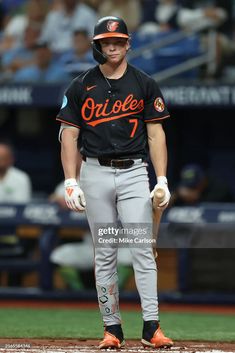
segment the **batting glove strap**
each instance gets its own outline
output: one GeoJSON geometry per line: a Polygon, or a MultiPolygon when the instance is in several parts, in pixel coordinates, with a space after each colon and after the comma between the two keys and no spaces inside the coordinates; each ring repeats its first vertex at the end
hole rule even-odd
{"type": "Polygon", "coordinates": [[[164,176],[160,176],[156,178],[158,179],[157,180],[158,184],[164,184],[168,185],[168,182],[166,177],[164,176]]]}
{"type": "Polygon", "coordinates": [[[71,210],[79,212],[80,211],[84,211],[85,209],[86,203],[84,194],[82,190],[79,186],[76,180],[77,179],[70,178],[72,179],[66,179],[64,183],[65,189],[65,200],[67,205],[71,210]]]}
{"type": "Polygon", "coordinates": [[[71,179],[66,179],[64,182],[64,184],[65,188],[73,186],[78,186],[77,180],[74,178],[69,178],[71,179]]]}

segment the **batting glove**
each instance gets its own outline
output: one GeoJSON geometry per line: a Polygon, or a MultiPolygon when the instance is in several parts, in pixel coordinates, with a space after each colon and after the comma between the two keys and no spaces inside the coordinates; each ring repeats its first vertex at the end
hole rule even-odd
{"type": "Polygon", "coordinates": [[[65,200],[68,207],[69,208],[74,211],[80,212],[85,210],[86,203],[84,194],[82,190],[79,186],[76,180],[77,179],[72,178],[70,179],[66,179],[64,183],[65,191],[65,200]]]}
{"type": "Polygon", "coordinates": [[[164,207],[165,209],[168,205],[171,195],[169,191],[168,186],[167,178],[164,176],[159,176],[157,179],[158,183],[157,183],[152,191],[151,190],[150,197],[152,198],[154,197],[154,193],[158,190],[156,189],[163,189],[165,193],[164,199],[163,200],[159,205],[159,207],[164,207]]]}

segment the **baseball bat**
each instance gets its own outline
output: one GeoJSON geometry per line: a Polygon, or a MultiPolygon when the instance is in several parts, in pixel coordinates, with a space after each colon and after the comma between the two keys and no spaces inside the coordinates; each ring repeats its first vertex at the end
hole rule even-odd
{"type": "MultiPolygon", "coordinates": [[[[164,189],[160,189],[160,188],[154,192],[153,203],[153,238],[157,241],[158,232],[159,232],[160,223],[163,211],[159,206],[162,201],[163,201],[165,196],[165,192],[164,189]]],[[[156,242],[153,247],[153,251],[155,260],[157,259],[158,253],[157,255],[156,242]]]]}

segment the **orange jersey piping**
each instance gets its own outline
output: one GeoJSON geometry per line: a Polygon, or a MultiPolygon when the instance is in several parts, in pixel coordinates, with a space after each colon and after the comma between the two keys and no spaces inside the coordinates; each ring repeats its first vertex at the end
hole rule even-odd
{"type": "Polygon", "coordinates": [[[166,116],[158,118],[154,118],[150,120],[143,120],[146,122],[150,122],[158,120],[162,120],[168,117],[170,117],[170,115],[166,115],[166,116]]]}
{"type": "Polygon", "coordinates": [[[56,118],[56,120],[62,122],[63,123],[67,123],[65,124],[71,125],[80,129],[81,127],[72,123],[66,121],[59,118],[56,118]]]}

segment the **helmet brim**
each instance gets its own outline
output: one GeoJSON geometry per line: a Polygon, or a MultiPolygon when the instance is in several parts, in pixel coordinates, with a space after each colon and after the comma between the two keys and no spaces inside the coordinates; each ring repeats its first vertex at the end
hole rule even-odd
{"type": "Polygon", "coordinates": [[[115,32],[111,32],[113,33],[105,33],[99,34],[93,37],[93,40],[97,40],[105,38],[110,38],[114,37],[119,38],[123,38],[128,39],[129,37],[129,35],[121,33],[115,32]]]}

